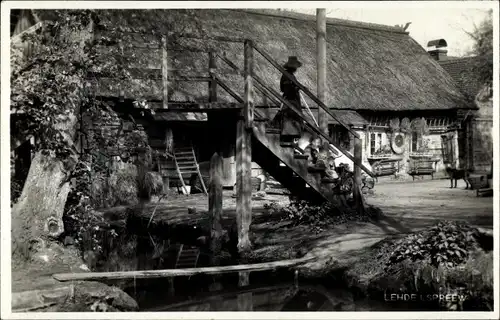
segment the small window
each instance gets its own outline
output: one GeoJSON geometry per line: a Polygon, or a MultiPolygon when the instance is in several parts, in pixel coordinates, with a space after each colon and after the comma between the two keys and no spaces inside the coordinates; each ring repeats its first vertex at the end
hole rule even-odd
{"type": "Polygon", "coordinates": [[[377,134],[378,150],[378,151],[382,150],[382,135],[383,134],[379,133],[377,134]]]}
{"type": "Polygon", "coordinates": [[[370,136],[370,154],[375,154],[376,150],[375,151],[376,145],[376,140],[375,142],[376,137],[374,133],[371,133],[370,136]]]}
{"type": "Polygon", "coordinates": [[[418,137],[417,133],[413,132],[415,133],[412,133],[411,144],[411,150],[412,152],[416,152],[418,148],[418,137]]]}

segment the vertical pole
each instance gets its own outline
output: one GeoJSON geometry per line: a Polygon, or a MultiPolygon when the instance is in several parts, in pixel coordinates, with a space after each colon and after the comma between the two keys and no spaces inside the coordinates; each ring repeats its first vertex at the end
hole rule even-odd
{"type": "Polygon", "coordinates": [[[214,153],[211,159],[210,164],[209,206],[209,211],[211,219],[210,248],[212,260],[211,264],[216,267],[219,263],[221,247],[222,228],[221,221],[223,201],[222,192],[223,194],[222,181],[222,158],[218,153],[214,153]]]}
{"type": "MultiPolygon", "coordinates": [[[[253,297],[252,292],[248,292],[248,293],[239,294],[237,297],[237,301],[238,311],[253,311],[253,297]]],[[[239,279],[238,283],[239,287],[249,286],[249,272],[239,272],[239,279]]]]}
{"type": "Polygon", "coordinates": [[[163,95],[163,107],[164,109],[168,109],[168,58],[167,45],[167,41],[166,36],[162,36],[162,73],[163,95]]]}
{"type": "Polygon", "coordinates": [[[251,181],[251,135],[245,127],[245,121],[242,116],[237,122],[236,153],[236,191],[237,195],[236,204],[236,218],[238,238],[238,253],[244,253],[250,251],[251,247],[249,236],[249,229],[251,222],[251,217],[252,213],[251,206],[251,198],[252,194],[251,181]]]}
{"type": "Polygon", "coordinates": [[[244,44],[244,64],[245,86],[245,94],[244,111],[245,125],[247,129],[253,128],[254,111],[253,88],[253,66],[254,62],[253,53],[253,44],[251,40],[246,40],[244,44]]]}
{"type": "MultiPolygon", "coordinates": [[[[326,104],[326,9],[317,9],[317,15],[316,13],[317,23],[317,95],[319,100],[326,104]]],[[[328,135],[328,114],[320,107],[318,107],[318,123],[321,131],[328,135]]],[[[326,148],[328,144],[325,140],[326,148]]]]}
{"type": "Polygon", "coordinates": [[[253,70],[253,49],[252,42],[247,40],[244,47],[245,85],[245,99],[243,113],[239,118],[237,122],[236,153],[236,158],[237,180],[236,184],[237,190],[236,215],[238,234],[238,253],[244,253],[251,250],[251,246],[249,238],[249,230],[252,216],[251,203],[252,190],[251,183],[251,163],[252,159],[251,152],[251,133],[253,122],[253,84],[252,80],[253,70]]]}
{"type": "MultiPolygon", "coordinates": [[[[354,164],[354,187],[353,194],[354,202],[359,212],[363,212],[365,208],[363,196],[361,190],[362,183],[361,174],[361,169],[358,165],[354,164]]],[[[362,142],[360,138],[354,138],[354,157],[357,163],[362,163],[362,142]]]]}
{"type": "Polygon", "coordinates": [[[217,67],[216,64],[216,57],[213,51],[209,51],[209,73],[211,78],[212,78],[209,83],[209,102],[216,102],[217,100],[217,83],[215,80],[215,72],[217,67]]]}

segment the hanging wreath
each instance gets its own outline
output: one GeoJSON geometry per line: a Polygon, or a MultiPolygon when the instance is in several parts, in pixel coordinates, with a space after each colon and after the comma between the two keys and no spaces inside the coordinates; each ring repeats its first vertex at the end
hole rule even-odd
{"type": "Polygon", "coordinates": [[[391,138],[391,146],[393,151],[397,154],[401,154],[404,152],[405,138],[404,134],[399,132],[398,133],[394,133],[391,138]]]}

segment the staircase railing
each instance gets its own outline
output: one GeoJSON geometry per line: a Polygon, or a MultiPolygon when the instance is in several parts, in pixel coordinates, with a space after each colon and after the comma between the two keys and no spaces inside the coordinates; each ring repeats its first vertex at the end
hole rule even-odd
{"type": "MultiPolygon", "coordinates": [[[[281,96],[278,92],[269,86],[257,75],[253,74],[252,77],[255,80],[256,88],[271,99],[275,99],[290,109],[301,118],[312,131],[326,140],[340,151],[356,165],[368,174],[369,176],[374,177],[374,174],[346,150],[333,141],[334,140],[325,133],[314,123],[303,115],[300,109],[281,96]]],[[[316,97],[306,88],[293,78],[275,61],[261,49],[257,50],[261,55],[264,52],[263,56],[275,66],[280,71],[292,80],[300,88],[306,89],[304,91],[314,101],[319,101],[320,102],[319,106],[328,111],[326,112],[330,115],[359,140],[359,135],[341,121],[335,117],[331,111],[316,97]]],[[[218,57],[239,74],[244,77],[245,73],[225,55],[217,54],[218,57]]]]}

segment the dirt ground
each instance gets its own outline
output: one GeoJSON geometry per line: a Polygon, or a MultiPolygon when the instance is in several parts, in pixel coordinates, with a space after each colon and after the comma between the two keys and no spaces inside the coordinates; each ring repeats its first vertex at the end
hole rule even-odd
{"type": "Polygon", "coordinates": [[[463,221],[479,227],[493,229],[493,197],[477,197],[475,190],[465,190],[465,181],[459,181],[456,189],[451,189],[449,180],[434,180],[426,179],[424,180],[403,182],[383,181],[376,185],[374,195],[367,197],[367,203],[380,207],[387,217],[387,222],[394,221],[389,227],[404,233],[407,229],[415,229],[434,224],[439,220],[448,220],[463,221]]]}
{"type": "MultiPolygon", "coordinates": [[[[444,220],[452,220],[465,222],[471,225],[491,230],[493,226],[493,197],[476,197],[476,191],[464,190],[465,184],[462,180],[456,189],[449,189],[449,180],[424,179],[414,181],[395,181],[381,179],[375,186],[373,195],[366,195],[366,203],[379,207],[385,215],[377,222],[358,222],[354,221],[329,227],[318,233],[312,232],[309,226],[292,226],[289,222],[276,219],[266,215],[263,205],[272,201],[287,205],[289,197],[281,195],[267,195],[262,199],[253,199],[254,218],[251,228],[251,237],[254,247],[255,260],[274,260],[294,258],[305,254],[314,256],[316,260],[308,265],[311,270],[321,268],[332,259],[336,260],[350,258],[359,250],[363,250],[388,237],[398,237],[433,225],[444,220]]],[[[169,199],[157,208],[154,219],[167,220],[171,223],[175,220],[198,220],[207,218],[208,200],[204,195],[193,195],[189,196],[178,196],[169,199]],[[187,208],[196,208],[196,213],[187,214],[187,208]]],[[[235,220],[235,199],[232,195],[232,191],[224,191],[224,219],[235,220]]]]}

